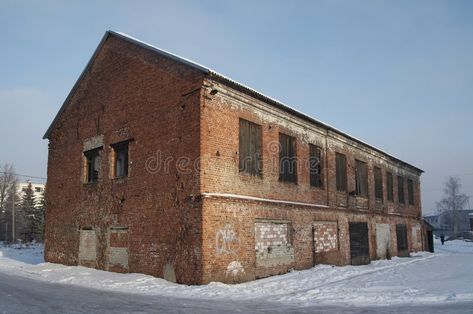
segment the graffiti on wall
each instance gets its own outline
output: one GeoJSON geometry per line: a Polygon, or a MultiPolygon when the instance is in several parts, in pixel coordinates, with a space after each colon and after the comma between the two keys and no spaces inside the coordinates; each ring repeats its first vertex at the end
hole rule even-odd
{"type": "Polygon", "coordinates": [[[232,225],[226,224],[224,228],[218,230],[216,234],[216,252],[218,255],[225,254],[234,254],[239,249],[240,241],[232,225]]]}

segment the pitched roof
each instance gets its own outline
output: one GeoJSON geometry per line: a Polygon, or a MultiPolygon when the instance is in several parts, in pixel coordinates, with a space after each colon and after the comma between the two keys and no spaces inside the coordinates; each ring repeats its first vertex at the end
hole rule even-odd
{"type": "Polygon", "coordinates": [[[386,156],[392,160],[410,168],[420,173],[424,171],[412,165],[407,163],[396,157],[387,153],[382,150],[367,143],[336,128],[319,120],[313,118],[291,107],[286,104],[245,85],[229,78],[205,66],[147,43],[126,34],[109,30],[107,30],[94,53],[71,90],[51,124],[42,138],[44,139],[48,138],[55,124],[69,102],[75,91],[96,57],[108,37],[113,36],[146,49],[154,52],[160,55],[171,59],[200,71],[204,74],[217,81],[221,82],[253,97],[269,104],[275,107],[316,125],[343,136],[353,141],[363,145],[386,156]]]}

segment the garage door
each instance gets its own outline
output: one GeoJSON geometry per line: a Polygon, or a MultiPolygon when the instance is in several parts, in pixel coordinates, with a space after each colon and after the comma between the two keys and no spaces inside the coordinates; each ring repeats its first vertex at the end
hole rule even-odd
{"type": "Polygon", "coordinates": [[[367,223],[350,223],[349,226],[350,243],[351,265],[361,265],[370,263],[369,251],[368,228],[367,223]]]}
{"type": "Polygon", "coordinates": [[[396,227],[397,247],[398,252],[398,256],[402,257],[406,257],[409,256],[407,240],[407,228],[405,224],[397,224],[396,227]]]}

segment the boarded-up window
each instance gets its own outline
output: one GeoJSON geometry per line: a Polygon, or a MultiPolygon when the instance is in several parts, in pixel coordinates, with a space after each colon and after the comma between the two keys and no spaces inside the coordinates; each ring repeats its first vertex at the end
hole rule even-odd
{"type": "Polygon", "coordinates": [[[408,201],[409,205],[414,205],[414,186],[412,178],[407,180],[408,194],[408,201]]]}
{"type": "Polygon", "coordinates": [[[281,133],[279,134],[280,148],[280,173],[279,180],[287,182],[297,182],[297,172],[296,149],[296,143],[295,138],[281,133]]]}
{"type": "Polygon", "coordinates": [[[404,187],[404,178],[401,176],[397,176],[398,186],[398,199],[399,203],[405,204],[404,187]]]}
{"type": "Polygon", "coordinates": [[[327,222],[315,222],[313,227],[314,237],[314,245],[315,253],[325,253],[339,250],[338,249],[338,229],[336,221],[329,221],[327,222]]]}
{"type": "Polygon", "coordinates": [[[255,223],[255,239],[256,261],[257,266],[271,266],[288,264],[294,261],[294,250],[291,244],[290,223],[286,221],[260,221],[255,223]]]}
{"type": "Polygon", "coordinates": [[[392,173],[388,172],[386,174],[387,192],[387,200],[392,202],[394,201],[393,190],[393,177],[392,173]]]}
{"type": "Polygon", "coordinates": [[[359,196],[367,196],[368,194],[368,183],[367,168],[367,164],[364,162],[357,160],[356,161],[355,177],[356,183],[356,194],[359,196]]]}
{"type": "Polygon", "coordinates": [[[318,187],[322,187],[323,183],[322,170],[322,159],[321,148],[315,145],[309,144],[310,156],[309,160],[310,178],[310,182],[311,186],[318,187]]]}
{"type": "Polygon", "coordinates": [[[379,167],[375,167],[374,170],[374,177],[375,191],[375,195],[376,199],[381,200],[383,199],[383,189],[382,176],[382,172],[380,168],[379,167]]]}
{"type": "Polygon", "coordinates": [[[85,183],[93,183],[97,182],[99,178],[99,174],[101,165],[101,161],[100,152],[103,148],[97,148],[84,152],[85,162],[85,183]]]}
{"type": "Polygon", "coordinates": [[[243,119],[240,119],[239,142],[239,171],[245,173],[257,176],[261,175],[261,126],[243,119]]]}
{"type": "Polygon", "coordinates": [[[347,188],[347,171],[346,156],[342,154],[338,153],[336,153],[336,187],[338,191],[346,192],[347,188]]]}

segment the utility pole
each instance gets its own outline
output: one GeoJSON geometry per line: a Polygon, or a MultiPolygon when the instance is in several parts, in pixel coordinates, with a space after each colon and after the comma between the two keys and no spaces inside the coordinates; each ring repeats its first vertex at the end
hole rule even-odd
{"type": "Polygon", "coordinates": [[[16,190],[16,186],[15,184],[13,194],[12,211],[12,242],[15,243],[15,204],[16,190]]]}

